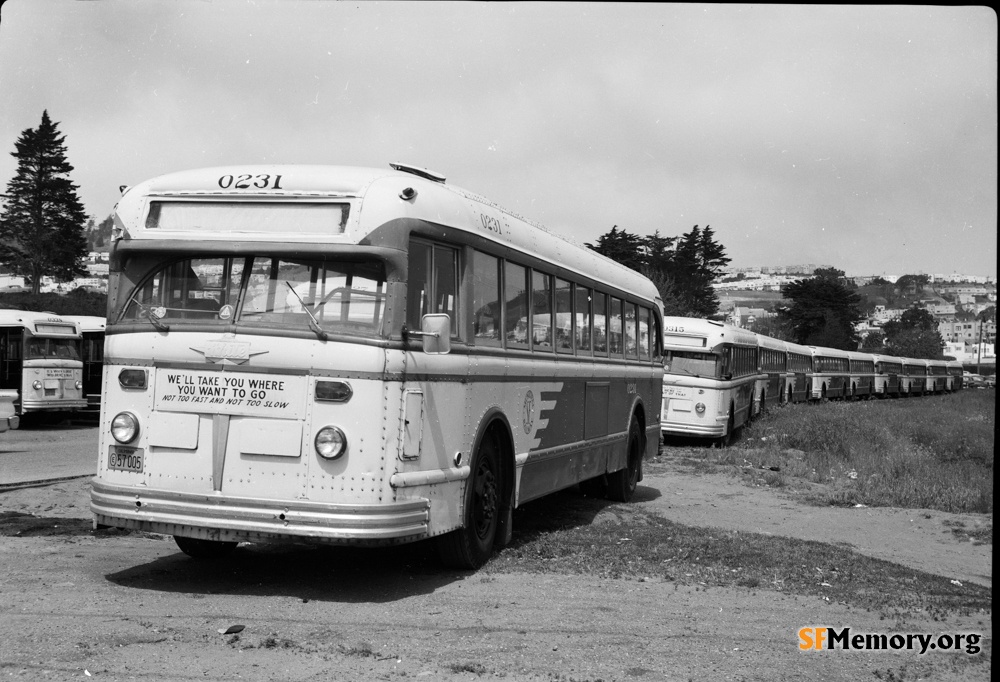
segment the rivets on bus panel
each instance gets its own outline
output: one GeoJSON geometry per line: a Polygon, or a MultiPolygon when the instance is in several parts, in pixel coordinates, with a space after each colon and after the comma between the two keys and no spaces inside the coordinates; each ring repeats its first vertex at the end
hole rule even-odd
{"type": "Polygon", "coordinates": [[[416,196],[417,192],[413,188],[407,187],[401,191],[399,195],[402,200],[408,201],[412,200],[416,196]]]}
{"type": "Polygon", "coordinates": [[[147,374],[145,369],[122,369],[119,373],[118,379],[121,387],[127,389],[135,389],[144,390],[147,386],[147,374]]]}

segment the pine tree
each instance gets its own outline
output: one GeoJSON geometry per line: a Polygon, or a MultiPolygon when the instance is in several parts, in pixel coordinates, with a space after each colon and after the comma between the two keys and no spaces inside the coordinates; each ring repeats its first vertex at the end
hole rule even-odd
{"type": "Polygon", "coordinates": [[[817,277],[795,281],[784,286],[782,290],[784,298],[792,303],[778,309],[779,320],[788,326],[792,332],[795,342],[806,345],[822,346],[847,350],[857,350],[858,338],[853,325],[863,318],[860,308],[861,298],[848,287],[840,270],[825,269],[817,277]]]}
{"type": "Polygon", "coordinates": [[[723,246],[715,241],[714,234],[709,226],[702,229],[695,225],[691,232],[677,237],[662,237],[657,230],[652,236],[640,237],[614,227],[594,244],[585,244],[590,248],[645,275],[656,285],[663,301],[665,313],[671,315],[708,318],[718,313],[719,302],[712,283],[730,261],[723,246]]]}
{"type": "Polygon", "coordinates": [[[0,262],[30,281],[33,293],[39,293],[41,278],[47,274],[64,281],[86,273],[81,264],[87,245],[83,228],[87,219],[75,185],[68,176],[73,169],[66,157],[65,137],[44,110],[39,128],[24,130],[15,144],[15,151],[10,153],[18,160],[17,173],[7,184],[5,206],[0,218],[0,262]]]}

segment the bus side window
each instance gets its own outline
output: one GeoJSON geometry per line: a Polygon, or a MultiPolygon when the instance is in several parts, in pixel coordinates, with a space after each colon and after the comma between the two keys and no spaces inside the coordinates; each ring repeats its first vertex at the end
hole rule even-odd
{"type": "Polygon", "coordinates": [[[594,355],[606,357],[608,352],[607,295],[603,293],[594,291],[594,304],[593,341],[594,355]]]}
{"type": "Polygon", "coordinates": [[[476,345],[500,347],[502,345],[500,330],[502,325],[501,312],[499,258],[477,251],[473,251],[473,332],[476,345]]]}
{"type": "Polygon", "coordinates": [[[570,282],[556,277],[554,294],[555,302],[555,318],[556,348],[558,352],[573,353],[574,332],[573,330],[574,318],[572,310],[573,298],[572,286],[570,282]]]}
{"type": "Polygon", "coordinates": [[[533,350],[551,351],[553,346],[552,341],[552,277],[544,273],[532,270],[532,300],[531,335],[533,350]]]}
{"type": "Polygon", "coordinates": [[[623,342],[623,330],[622,303],[621,299],[616,298],[612,298],[611,303],[611,309],[609,327],[609,333],[610,339],[609,348],[611,356],[618,357],[622,357],[624,347],[623,342]]]}
{"type": "Polygon", "coordinates": [[[653,338],[651,331],[651,324],[650,309],[643,307],[639,307],[638,334],[638,349],[640,359],[649,361],[651,355],[651,342],[653,338]]]}
{"type": "Polygon", "coordinates": [[[589,355],[592,351],[591,344],[593,320],[592,311],[592,298],[590,289],[579,285],[575,285],[575,318],[574,322],[575,344],[577,352],[589,355]]]}
{"type": "Polygon", "coordinates": [[[528,318],[530,314],[528,303],[527,268],[506,260],[504,278],[504,309],[503,316],[505,328],[505,338],[507,346],[524,348],[528,347],[528,318]]]}
{"type": "Polygon", "coordinates": [[[639,335],[638,328],[639,318],[636,304],[626,302],[624,305],[623,317],[625,346],[625,354],[628,359],[638,359],[638,343],[639,335]]]}

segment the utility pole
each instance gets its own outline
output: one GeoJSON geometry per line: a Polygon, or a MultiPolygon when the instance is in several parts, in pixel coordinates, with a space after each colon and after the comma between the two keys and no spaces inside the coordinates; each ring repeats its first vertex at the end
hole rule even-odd
{"type": "Polygon", "coordinates": [[[980,327],[976,353],[977,353],[977,374],[981,375],[982,344],[983,330],[985,319],[980,319],[978,320],[980,327]]]}

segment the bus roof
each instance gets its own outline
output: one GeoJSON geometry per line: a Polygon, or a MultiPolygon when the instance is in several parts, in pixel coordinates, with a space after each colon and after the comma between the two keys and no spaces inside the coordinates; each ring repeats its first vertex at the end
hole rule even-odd
{"type": "Polygon", "coordinates": [[[724,343],[756,347],[758,343],[756,334],[744,329],[720,322],[698,318],[676,317],[664,317],[664,339],[665,347],[674,349],[687,348],[698,348],[713,349],[724,343]]]}
{"type": "MultiPolygon", "coordinates": [[[[548,231],[478,195],[442,181],[437,174],[396,164],[402,170],[316,165],[269,165],[217,167],[183,171],[160,176],[127,189],[116,206],[115,224],[126,241],[165,240],[212,242],[267,242],[358,245],[374,244],[385,238],[383,226],[394,220],[411,219],[432,227],[441,226],[457,229],[476,239],[519,252],[635,294],[650,301],[659,299],[655,286],[646,277],[590,249],[548,231]],[[156,220],[147,220],[153,201],[181,203],[196,212],[199,204],[228,202],[232,205],[263,204],[280,209],[312,205],[320,207],[337,204],[350,206],[343,224],[302,221],[284,221],[281,225],[309,225],[298,229],[283,228],[277,231],[268,227],[247,227],[249,220],[234,226],[214,224],[162,230],[156,220]]],[[[404,249],[405,242],[389,245],[404,249]]]]}
{"type": "Polygon", "coordinates": [[[69,316],[62,316],[49,312],[42,312],[0,309],[0,327],[16,327],[25,328],[36,334],[63,333],[58,331],[58,327],[72,327],[72,334],[79,335],[79,324],[69,316]]]}

